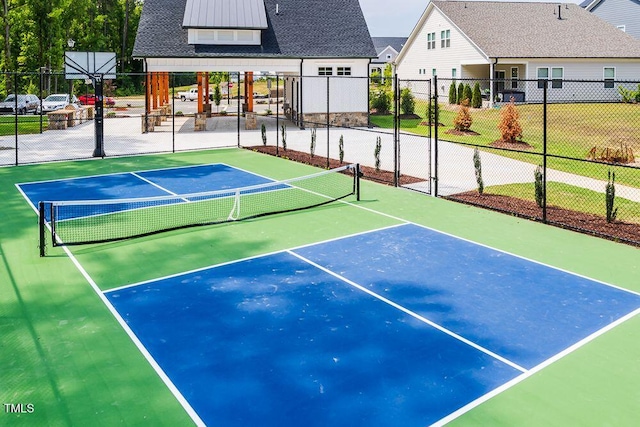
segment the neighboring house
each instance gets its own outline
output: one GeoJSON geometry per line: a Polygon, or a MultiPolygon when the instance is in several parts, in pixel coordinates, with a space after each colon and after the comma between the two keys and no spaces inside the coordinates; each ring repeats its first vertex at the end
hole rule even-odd
{"type": "Polygon", "coordinates": [[[489,93],[489,100],[507,100],[513,94],[520,101],[541,101],[543,93],[544,80],[549,80],[548,99],[558,101],[575,99],[577,91],[581,100],[619,100],[616,81],[640,79],[640,41],[621,31],[575,4],[463,1],[431,1],[427,7],[396,61],[396,70],[400,79],[417,79],[434,76],[445,79],[437,89],[445,100],[451,79],[477,79],[489,93]],[[564,80],[605,80],[598,89],[586,90],[564,80]],[[521,79],[533,80],[529,85],[521,79]]]}
{"type": "Polygon", "coordinates": [[[331,111],[339,114],[342,120],[348,120],[351,125],[366,125],[368,120],[368,63],[377,56],[358,0],[145,0],[133,51],[133,57],[144,59],[146,72],[238,72],[266,70],[276,72],[285,80],[286,103],[292,116],[298,120],[323,121],[327,110],[327,76],[355,76],[363,79],[335,79],[331,83],[331,111]]]}
{"type": "Polygon", "coordinates": [[[580,4],[581,7],[613,25],[617,28],[633,36],[640,40],[640,0],[587,0],[580,4]]]}
{"type": "Polygon", "coordinates": [[[388,64],[392,64],[395,60],[407,40],[407,37],[372,37],[372,41],[377,54],[377,58],[371,61],[370,68],[370,74],[375,71],[381,74],[386,66],[388,64]]]}

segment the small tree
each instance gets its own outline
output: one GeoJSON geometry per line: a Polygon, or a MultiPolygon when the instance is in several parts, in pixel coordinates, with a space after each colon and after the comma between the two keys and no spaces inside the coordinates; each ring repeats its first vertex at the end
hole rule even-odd
{"type": "Polygon", "coordinates": [[[285,151],[287,150],[286,139],[286,125],[282,123],[281,128],[282,146],[285,151]]]}
{"type": "Polygon", "coordinates": [[[544,204],[545,197],[544,190],[544,176],[542,166],[538,165],[535,170],[534,173],[535,196],[535,200],[538,207],[543,208],[544,204]]]}
{"type": "Polygon", "coordinates": [[[510,102],[502,107],[500,111],[500,121],[497,128],[500,129],[502,141],[510,143],[516,143],[518,139],[522,138],[522,129],[519,120],[519,114],[515,105],[514,99],[512,96],[510,102]]]}
{"type": "Polygon", "coordinates": [[[218,110],[222,97],[222,96],[219,83],[218,85],[217,83],[214,88],[213,100],[216,106],[216,112],[218,112],[218,110]]]}
{"type": "Polygon", "coordinates": [[[342,165],[344,158],[344,144],[343,135],[340,136],[338,147],[339,149],[339,160],[342,165]]]}
{"type": "Polygon", "coordinates": [[[606,220],[609,224],[614,221],[617,215],[618,208],[614,207],[615,199],[615,172],[608,171],[608,181],[605,189],[606,203],[606,220]]]}
{"type": "Polygon", "coordinates": [[[313,158],[315,154],[316,142],[316,128],[311,128],[311,137],[310,150],[310,154],[311,158],[313,158]]]}
{"type": "Polygon", "coordinates": [[[466,99],[471,103],[472,99],[472,92],[471,88],[469,84],[465,84],[463,94],[463,100],[466,99]]]}
{"type": "Polygon", "coordinates": [[[414,114],[415,110],[415,98],[412,93],[410,88],[405,88],[401,90],[400,101],[400,108],[403,114],[410,115],[414,114]]]}
{"type": "Polygon", "coordinates": [[[383,85],[388,89],[390,89],[392,84],[393,76],[393,69],[391,64],[387,63],[383,71],[383,85]]]}
{"type": "Polygon", "coordinates": [[[461,83],[459,83],[457,93],[457,99],[456,103],[459,104],[464,100],[464,85],[461,81],[461,83]]]}
{"type": "Polygon", "coordinates": [[[479,194],[483,195],[484,185],[482,177],[481,161],[479,151],[477,147],[474,149],[473,160],[477,185],[477,189],[479,194]]]}
{"type": "Polygon", "coordinates": [[[449,104],[456,104],[457,102],[457,95],[455,82],[452,82],[449,89],[449,104]]]}
{"type": "Polygon", "coordinates": [[[480,86],[478,82],[476,82],[473,89],[471,101],[471,106],[474,108],[481,108],[482,106],[482,98],[481,93],[480,86]]]}
{"type": "Polygon", "coordinates": [[[374,151],[375,167],[376,171],[379,171],[381,162],[380,163],[381,143],[381,138],[379,135],[376,140],[376,143],[374,151]]]}
{"type": "Polygon", "coordinates": [[[461,131],[468,131],[471,126],[473,121],[470,114],[469,109],[469,99],[464,99],[461,103],[457,115],[454,119],[453,123],[456,130],[461,131]]]}
{"type": "Polygon", "coordinates": [[[264,123],[262,123],[261,126],[261,134],[263,145],[265,145],[266,147],[267,142],[267,138],[266,127],[264,123]]]}

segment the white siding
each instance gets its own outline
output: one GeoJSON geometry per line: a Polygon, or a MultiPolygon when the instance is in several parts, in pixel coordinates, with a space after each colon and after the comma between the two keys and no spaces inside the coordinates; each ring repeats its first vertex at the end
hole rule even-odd
{"type": "Polygon", "coordinates": [[[437,9],[433,8],[420,28],[413,29],[417,36],[409,41],[410,45],[405,47],[406,51],[397,67],[397,72],[400,79],[430,79],[432,71],[435,67],[438,77],[451,78],[453,68],[457,68],[457,78],[466,78],[461,65],[466,64],[489,64],[487,58],[437,9]],[[441,48],[441,34],[443,30],[450,30],[450,47],[441,48]],[[427,49],[427,33],[435,33],[436,49],[427,49]],[[419,70],[426,70],[424,74],[420,74],[419,70]]]}
{"type": "Polygon", "coordinates": [[[311,60],[305,59],[303,63],[303,79],[302,114],[327,112],[327,77],[318,76],[318,67],[332,67],[334,75],[329,78],[330,84],[330,112],[368,112],[368,60],[356,59],[315,59],[311,60]],[[351,77],[337,77],[337,67],[351,67],[351,77]]]}
{"type": "Polygon", "coordinates": [[[632,0],[603,0],[595,7],[590,11],[595,15],[617,27],[617,26],[625,25],[625,32],[640,40],[640,2],[632,0]]]}
{"type": "MultiPolygon", "coordinates": [[[[603,81],[603,75],[604,67],[614,67],[616,71],[615,81],[635,80],[640,82],[640,60],[628,60],[614,59],[610,60],[594,59],[567,59],[563,60],[522,60],[527,63],[527,79],[537,80],[537,69],[541,67],[553,68],[558,67],[563,68],[563,80],[590,80],[603,81]]],[[[549,100],[556,101],[618,101],[620,97],[616,83],[613,88],[604,88],[603,82],[591,83],[581,83],[564,82],[562,88],[553,88],[549,85],[548,94],[549,100]]],[[[542,99],[542,89],[538,89],[536,84],[528,84],[527,101],[534,102],[542,99]]],[[[630,88],[637,87],[637,83],[628,85],[622,85],[630,88]]]]}

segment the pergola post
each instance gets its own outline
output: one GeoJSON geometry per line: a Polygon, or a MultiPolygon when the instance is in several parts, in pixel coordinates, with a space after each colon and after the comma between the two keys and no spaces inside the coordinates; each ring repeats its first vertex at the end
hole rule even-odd
{"type": "Polygon", "coordinates": [[[198,114],[203,113],[203,77],[201,72],[198,72],[197,75],[197,110],[198,114]]]}

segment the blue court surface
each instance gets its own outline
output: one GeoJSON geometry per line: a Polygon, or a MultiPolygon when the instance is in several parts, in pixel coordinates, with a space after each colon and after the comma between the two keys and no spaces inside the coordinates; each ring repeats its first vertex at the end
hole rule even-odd
{"type": "Polygon", "coordinates": [[[407,224],[212,267],[109,291],[104,294],[202,421],[209,426],[423,426],[436,422],[594,334],[640,307],[639,295],[417,226],[407,224]]]}
{"type": "MultiPolygon", "coordinates": [[[[34,208],[38,206],[39,201],[115,200],[180,195],[239,188],[274,182],[267,178],[223,164],[203,165],[113,174],[40,182],[24,183],[17,185],[29,200],[34,208]]],[[[92,214],[114,212],[136,208],[135,203],[119,203],[106,206],[97,206],[92,214]]],[[[180,199],[159,201],[158,204],[179,203],[180,199]]]]}

